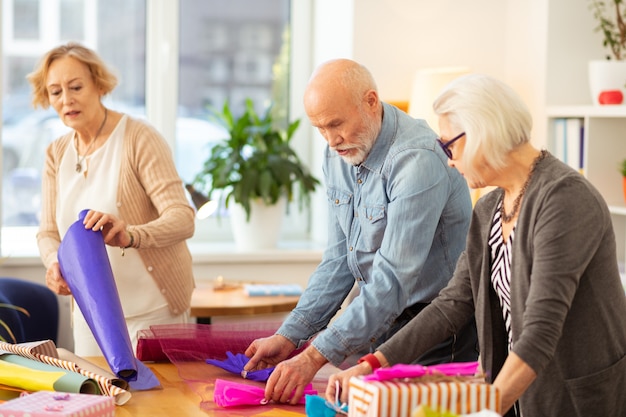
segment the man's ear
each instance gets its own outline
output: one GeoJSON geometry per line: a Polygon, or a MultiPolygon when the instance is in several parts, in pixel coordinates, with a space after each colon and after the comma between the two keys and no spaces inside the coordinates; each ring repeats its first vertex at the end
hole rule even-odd
{"type": "Polygon", "coordinates": [[[369,90],[365,93],[364,100],[367,105],[370,109],[370,110],[374,110],[377,108],[379,100],[378,95],[378,93],[374,90],[369,90]]]}

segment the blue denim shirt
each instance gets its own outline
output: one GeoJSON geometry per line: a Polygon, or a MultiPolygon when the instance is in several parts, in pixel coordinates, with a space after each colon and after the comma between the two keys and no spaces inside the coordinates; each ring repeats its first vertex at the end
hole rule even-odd
{"type": "Polygon", "coordinates": [[[384,103],[384,113],[381,131],[367,159],[359,166],[353,166],[343,161],[337,153],[326,148],[323,169],[327,190],[329,217],[328,245],[297,306],[289,315],[277,332],[299,346],[318,333],[312,344],[331,363],[338,365],[349,355],[364,350],[388,329],[405,308],[414,304],[430,302],[447,283],[464,248],[472,209],[468,186],[458,171],[447,166],[447,158],[436,142],[436,135],[423,120],[416,120],[394,107],[384,103]],[[332,324],[328,325],[357,280],[361,292],[332,324]]]}

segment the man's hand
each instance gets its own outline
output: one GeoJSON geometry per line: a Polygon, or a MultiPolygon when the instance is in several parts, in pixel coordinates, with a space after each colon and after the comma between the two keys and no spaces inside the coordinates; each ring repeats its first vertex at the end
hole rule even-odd
{"type": "Polygon", "coordinates": [[[313,346],[309,346],[306,350],[292,358],[278,364],[267,382],[265,390],[265,399],[283,403],[288,402],[293,405],[297,404],[300,400],[304,392],[305,387],[311,382],[318,371],[327,361],[313,346]]]}
{"type": "Polygon", "coordinates": [[[245,365],[244,370],[249,371],[264,369],[276,365],[285,359],[297,347],[289,340],[281,335],[276,334],[269,337],[257,339],[253,341],[243,354],[250,358],[249,362],[245,365]]]}

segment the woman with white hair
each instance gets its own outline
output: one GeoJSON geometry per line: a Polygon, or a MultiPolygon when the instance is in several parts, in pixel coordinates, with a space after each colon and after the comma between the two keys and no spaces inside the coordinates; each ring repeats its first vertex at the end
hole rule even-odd
{"type": "MultiPolygon", "coordinates": [[[[510,87],[488,75],[472,74],[451,82],[434,102],[435,113],[439,116],[440,144],[449,159],[449,165],[459,170],[472,188],[491,186],[498,187],[478,201],[474,209],[464,253],[460,257],[453,278],[432,303],[373,354],[382,367],[409,362],[436,343],[452,334],[473,315],[477,323],[481,363],[489,381],[500,389],[503,412],[508,415],[541,416],[626,416],[626,396],[622,394],[626,381],[626,299],[619,275],[614,234],[609,210],[601,195],[583,176],[544,150],[537,149],[530,143],[531,117],[524,103],[510,87]]],[[[341,383],[343,401],[347,400],[348,381],[351,376],[369,374],[377,361],[369,360],[332,376],[326,392],[328,400],[335,399],[335,382],[341,383]]]]}

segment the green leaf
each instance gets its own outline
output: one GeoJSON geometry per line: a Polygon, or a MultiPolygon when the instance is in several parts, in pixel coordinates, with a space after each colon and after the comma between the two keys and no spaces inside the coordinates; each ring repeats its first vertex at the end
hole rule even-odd
{"type": "MultiPolygon", "coordinates": [[[[17,311],[22,313],[28,317],[31,317],[28,311],[22,307],[16,306],[10,304],[0,303],[0,308],[9,308],[17,311]]],[[[0,320],[0,326],[5,329],[8,334],[10,338],[12,343],[17,343],[16,337],[13,332],[6,323],[2,320],[0,320]]],[[[7,342],[3,337],[0,337],[0,340],[7,342]]]]}
{"type": "Polygon", "coordinates": [[[270,105],[260,116],[256,111],[253,100],[247,98],[244,104],[243,114],[236,119],[227,100],[219,113],[215,112],[212,116],[228,129],[229,136],[214,146],[208,158],[204,163],[202,171],[196,175],[193,185],[206,192],[210,197],[216,190],[222,190],[222,198],[227,207],[231,198],[243,206],[249,219],[251,200],[261,198],[267,204],[275,204],[282,195],[292,200],[295,193],[294,187],[299,185],[300,207],[309,200],[309,194],[314,191],[319,181],[309,174],[307,167],[302,163],[289,143],[300,124],[299,119],[292,122],[285,128],[275,126],[270,105]]]}

